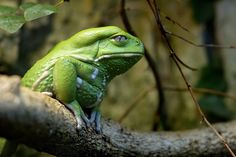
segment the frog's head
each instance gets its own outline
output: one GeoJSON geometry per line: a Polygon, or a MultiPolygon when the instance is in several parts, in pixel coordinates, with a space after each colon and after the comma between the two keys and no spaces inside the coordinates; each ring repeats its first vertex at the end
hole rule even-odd
{"type": "Polygon", "coordinates": [[[107,70],[108,70],[109,74],[114,75],[112,76],[118,75],[125,72],[126,71],[131,67],[138,61],[139,61],[144,54],[144,47],[142,42],[137,38],[124,31],[117,27],[112,26],[108,27],[108,28],[112,30],[113,34],[112,32],[108,37],[101,40],[100,39],[98,52],[97,54],[94,61],[102,66],[107,70]]]}
{"type": "Polygon", "coordinates": [[[93,63],[103,68],[108,71],[110,75],[114,76],[125,72],[139,60],[144,54],[144,47],[142,42],[137,38],[133,36],[119,28],[114,26],[108,26],[104,27],[92,28],[81,31],[73,36],[64,43],[66,44],[61,44],[60,50],[62,46],[64,48],[63,52],[67,51],[67,55],[69,55],[86,62],[93,63]]]}

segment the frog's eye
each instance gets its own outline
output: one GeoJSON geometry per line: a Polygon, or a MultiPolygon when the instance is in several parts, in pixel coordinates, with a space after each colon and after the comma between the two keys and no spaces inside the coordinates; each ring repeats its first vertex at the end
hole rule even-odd
{"type": "Polygon", "coordinates": [[[120,35],[113,37],[114,40],[118,42],[123,42],[127,40],[127,37],[125,36],[120,35]]]}
{"type": "Polygon", "coordinates": [[[114,44],[118,46],[122,46],[126,44],[128,39],[126,36],[121,35],[117,35],[117,36],[112,37],[112,40],[114,44]]]}

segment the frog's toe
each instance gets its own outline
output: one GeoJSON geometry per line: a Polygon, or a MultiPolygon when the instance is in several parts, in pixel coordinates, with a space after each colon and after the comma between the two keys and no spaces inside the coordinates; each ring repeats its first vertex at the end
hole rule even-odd
{"type": "Polygon", "coordinates": [[[84,126],[84,122],[83,122],[82,118],[78,117],[76,117],[76,124],[77,122],[76,127],[77,130],[81,130],[84,126]]]}
{"type": "Polygon", "coordinates": [[[79,129],[79,130],[84,126],[86,125],[88,127],[90,126],[90,122],[89,120],[83,111],[81,107],[77,104],[74,104],[73,102],[65,106],[73,113],[74,117],[75,115],[77,125],[77,129],[79,129]]]}
{"type": "Polygon", "coordinates": [[[93,111],[91,114],[91,116],[89,120],[91,124],[95,124],[95,129],[97,133],[101,133],[101,115],[99,111],[93,111]]]}
{"type": "Polygon", "coordinates": [[[91,114],[90,119],[89,118],[90,123],[93,123],[95,121],[97,112],[95,111],[94,110],[91,114]]]}
{"type": "Polygon", "coordinates": [[[81,112],[81,115],[80,115],[83,121],[87,127],[90,127],[90,121],[84,113],[85,112],[81,112]]]}
{"type": "Polygon", "coordinates": [[[75,116],[77,125],[76,126],[77,130],[80,130],[84,127],[90,127],[91,125],[89,120],[86,116],[85,114],[81,114],[80,116],[75,116]]]}
{"type": "Polygon", "coordinates": [[[95,128],[98,133],[101,133],[101,115],[98,111],[95,122],[95,128]]]}

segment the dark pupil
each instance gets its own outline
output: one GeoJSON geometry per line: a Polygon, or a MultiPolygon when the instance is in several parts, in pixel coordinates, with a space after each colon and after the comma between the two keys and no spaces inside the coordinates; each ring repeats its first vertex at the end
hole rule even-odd
{"type": "Polygon", "coordinates": [[[118,41],[116,42],[121,42],[127,40],[127,37],[119,35],[119,36],[114,37],[114,40],[118,41]]]}

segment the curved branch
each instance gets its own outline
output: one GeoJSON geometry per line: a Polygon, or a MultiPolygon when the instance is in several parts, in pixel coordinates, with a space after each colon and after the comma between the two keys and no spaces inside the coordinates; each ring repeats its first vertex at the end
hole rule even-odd
{"type": "MultiPolygon", "coordinates": [[[[80,154],[87,156],[144,156],[186,156],[225,156],[229,153],[227,151],[216,136],[209,128],[198,129],[189,131],[177,132],[140,133],[128,132],[112,122],[104,120],[102,122],[103,129],[102,134],[96,134],[94,130],[90,128],[84,128],[80,131],[76,131],[75,126],[76,124],[73,116],[65,107],[56,100],[38,93],[29,90],[19,86],[19,78],[15,76],[12,77],[0,76],[0,136],[23,143],[40,151],[48,152],[57,156],[69,157],[77,156],[80,154]]],[[[219,124],[215,126],[227,140],[233,150],[236,150],[236,121],[223,124],[219,124]]]]}

